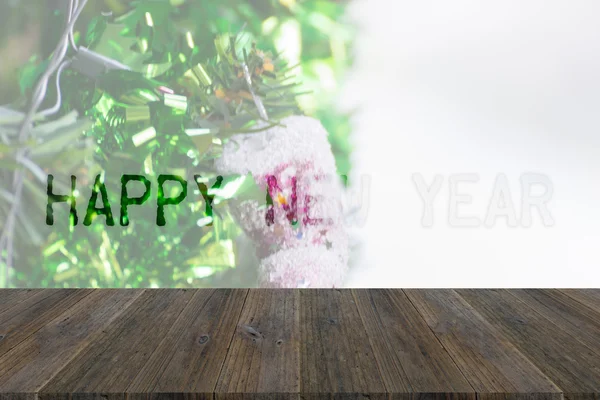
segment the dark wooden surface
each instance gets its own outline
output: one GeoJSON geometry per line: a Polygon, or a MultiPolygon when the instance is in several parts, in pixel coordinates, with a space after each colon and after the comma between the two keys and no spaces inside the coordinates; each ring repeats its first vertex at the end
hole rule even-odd
{"type": "Polygon", "coordinates": [[[600,290],[454,290],[344,289],[316,290],[216,289],[154,289],[140,290],[56,289],[52,290],[0,289],[0,399],[185,399],[343,399],[567,399],[600,399],[600,290]]]}

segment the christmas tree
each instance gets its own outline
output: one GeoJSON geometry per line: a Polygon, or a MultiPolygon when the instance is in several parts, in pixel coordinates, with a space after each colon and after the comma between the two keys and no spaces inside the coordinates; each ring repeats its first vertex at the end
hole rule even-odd
{"type": "MultiPolygon", "coordinates": [[[[246,284],[248,276],[237,270],[241,262],[237,239],[242,231],[228,211],[228,202],[258,195],[257,187],[247,175],[219,175],[213,166],[231,135],[258,132],[278,125],[284,117],[305,113],[317,117],[327,129],[340,174],[349,172],[348,117],[335,112],[336,83],[350,62],[347,55],[352,31],[340,21],[345,5],[330,1],[259,1],[148,0],[131,2],[109,1],[99,11],[98,2],[73,1],[57,2],[50,19],[58,34],[51,53],[37,55],[20,72],[21,98],[0,109],[0,206],[2,266],[0,287],[195,287],[246,284]],[[142,176],[155,190],[162,175],[177,176],[195,184],[189,186],[185,203],[163,207],[162,225],[144,215],[142,208],[131,207],[126,222],[118,216],[123,195],[123,174],[142,176]],[[70,195],[79,223],[67,205],[54,205],[52,225],[48,225],[48,198],[70,195]]],[[[182,193],[182,184],[163,184],[162,198],[175,199],[182,193]]],[[[8,11],[15,13],[31,5],[14,3],[8,11]]]]}

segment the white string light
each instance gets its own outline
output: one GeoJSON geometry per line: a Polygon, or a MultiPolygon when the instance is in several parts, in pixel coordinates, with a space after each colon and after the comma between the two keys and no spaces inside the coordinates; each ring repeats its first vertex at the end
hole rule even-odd
{"type": "MultiPolygon", "coordinates": [[[[69,61],[63,61],[70,45],[77,50],[73,36],[74,25],[84,8],[88,0],[70,0],[69,4],[66,27],[49,63],[48,67],[36,85],[29,108],[22,121],[18,133],[18,141],[22,143],[27,139],[32,123],[36,117],[52,115],[60,109],[61,100],[60,87],[60,76],[64,67],[68,65],[69,61]],[[46,94],[49,78],[57,72],[56,80],[57,90],[57,103],[51,108],[36,114],[37,110],[41,104],[46,94]]],[[[13,261],[13,240],[15,224],[23,188],[24,170],[21,168],[14,172],[13,181],[14,202],[12,204],[0,237],[0,261],[3,257],[6,268],[5,283],[9,286],[10,271],[13,261]]],[[[28,149],[22,148],[17,152],[16,159],[21,161],[27,158],[28,149]]]]}
{"type": "MultiPolygon", "coordinates": [[[[79,0],[70,0],[69,9],[69,16],[67,21],[70,22],[73,15],[73,10],[77,9],[79,5],[79,0]]],[[[69,39],[71,45],[74,50],[78,50],[78,48],[74,40],[73,27],[73,25],[70,30],[68,35],[69,39]]]]}
{"type": "Polygon", "coordinates": [[[67,19],[67,25],[59,42],[53,54],[53,56],[48,67],[40,79],[34,91],[30,107],[26,115],[19,131],[19,139],[23,141],[26,137],[31,124],[35,116],[36,111],[41,104],[45,96],[49,79],[55,73],[62,63],[68,50],[70,38],[73,36],[73,28],[77,20],[88,0],[82,0],[80,5],[67,19]]]}
{"type": "Polygon", "coordinates": [[[62,98],[60,84],[60,78],[64,68],[70,65],[71,61],[67,60],[62,63],[59,67],[56,74],[56,85],[57,97],[55,105],[49,109],[43,110],[36,114],[36,118],[39,117],[47,117],[55,114],[59,111],[62,104],[62,98]]]}

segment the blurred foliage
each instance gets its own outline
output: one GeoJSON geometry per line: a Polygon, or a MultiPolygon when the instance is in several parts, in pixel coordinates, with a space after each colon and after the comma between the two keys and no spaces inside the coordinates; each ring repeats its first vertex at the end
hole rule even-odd
{"type": "MultiPolygon", "coordinates": [[[[349,118],[336,111],[335,100],[344,74],[351,62],[349,52],[354,30],[343,21],[345,3],[336,1],[254,0],[150,0],[134,1],[90,1],[76,27],[77,43],[128,66],[135,72],[113,71],[96,80],[68,69],[63,75],[63,102],[58,123],[73,116],[73,109],[90,117],[91,125],[86,127],[84,120],[53,131],[54,140],[43,139],[35,148],[37,165],[68,183],[68,174],[77,174],[82,204],[87,204],[95,174],[103,171],[114,213],[118,214],[118,188],[110,185],[118,182],[126,164],[128,173],[140,173],[150,177],[160,168],[189,177],[200,170],[211,183],[210,159],[218,155],[218,146],[230,133],[247,130],[258,112],[241,105],[253,103],[245,90],[237,58],[247,61],[253,74],[253,81],[273,119],[295,112],[296,103],[307,114],[320,119],[328,131],[340,174],[350,171],[349,118]],[[199,126],[212,133],[198,137],[173,134],[199,126]],[[237,32],[238,49],[249,49],[245,56],[229,42],[229,35],[237,32]],[[268,101],[274,87],[277,102],[268,101]],[[167,83],[169,91],[161,92],[161,84],[167,83]],[[288,84],[288,73],[293,73],[294,80],[288,84]],[[119,165],[119,171],[110,171],[113,165],[119,165]]],[[[129,227],[105,227],[103,217],[89,227],[69,226],[66,207],[57,206],[54,227],[34,228],[45,220],[45,183],[26,187],[27,214],[16,242],[17,266],[12,273],[11,286],[66,287],[167,287],[228,285],[222,272],[240,265],[235,239],[240,230],[228,215],[216,215],[212,224],[201,223],[197,216],[204,206],[197,189],[189,184],[188,198],[199,197],[187,207],[166,207],[167,226],[160,228],[142,215],[141,207],[132,207],[129,227]]],[[[64,23],[65,1],[13,0],[0,4],[0,16],[12,15],[22,23],[2,25],[0,39],[20,36],[30,26],[40,25],[39,51],[20,72],[20,97],[4,99],[22,107],[60,34],[64,23]]],[[[0,211],[7,209],[10,194],[8,180],[14,164],[0,164],[5,182],[0,181],[0,211]]],[[[245,186],[243,177],[226,177],[221,202],[225,203],[245,186]]],[[[0,95],[14,93],[0,75],[0,95]]],[[[56,94],[51,86],[42,108],[52,105],[56,94]]],[[[0,162],[5,158],[16,150],[9,147],[0,148],[0,162]]],[[[10,135],[11,126],[0,122],[0,131],[10,135]]],[[[57,193],[68,193],[67,184],[54,189],[57,193]]]]}

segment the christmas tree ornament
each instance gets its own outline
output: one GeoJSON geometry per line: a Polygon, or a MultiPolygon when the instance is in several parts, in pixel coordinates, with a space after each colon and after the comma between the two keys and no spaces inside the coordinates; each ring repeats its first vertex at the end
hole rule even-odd
{"type": "Polygon", "coordinates": [[[278,125],[258,133],[233,135],[224,147],[222,157],[215,160],[215,167],[220,173],[251,174],[257,184],[266,194],[263,200],[254,199],[234,201],[231,207],[231,212],[249,237],[255,241],[260,262],[259,271],[259,286],[264,287],[341,287],[347,269],[348,253],[348,243],[341,203],[342,188],[336,172],[335,163],[326,131],[318,120],[304,116],[290,116],[280,121],[278,125]]]}

